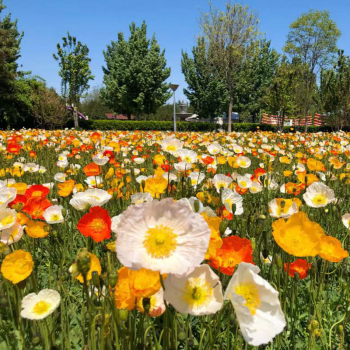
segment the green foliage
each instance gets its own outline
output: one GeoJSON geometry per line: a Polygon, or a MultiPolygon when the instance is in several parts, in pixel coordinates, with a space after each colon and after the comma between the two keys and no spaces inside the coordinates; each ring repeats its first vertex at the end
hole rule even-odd
{"type": "Polygon", "coordinates": [[[255,49],[251,59],[247,60],[243,66],[243,68],[239,75],[240,79],[236,93],[237,97],[234,99],[239,102],[235,103],[235,108],[239,113],[245,112],[253,116],[253,121],[255,121],[259,112],[267,107],[265,97],[270,87],[275,76],[279,61],[279,55],[276,50],[271,48],[271,42],[264,39],[255,44],[254,42],[255,49]]]}
{"type": "Polygon", "coordinates": [[[330,114],[329,120],[332,125],[338,128],[342,128],[344,125],[349,127],[350,121],[350,61],[349,57],[345,56],[343,51],[338,51],[338,59],[334,67],[321,72],[320,97],[324,111],[330,114]]]}
{"type": "Polygon", "coordinates": [[[137,117],[142,114],[148,114],[153,113],[170,98],[171,94],[168,92],[169,86],[165,81],[170,75],[170,68],[166,68],[165,50],[161,51],[154,34],[151,40],[147,39],[147,27],[145,21],[140,27],[136,27],[135,23],[130,24],[130,37],[126,42],[123,33],[119,33],[117,42],[112,41],[104,53],[106,63],[106,67],[103,67],[105,88],[101,90],[101,95],[107,106],[116,112],[129,116],[133,115],[137,117]]]}
{"type": "MultiPolygon", "coordinates": [[[[169,121],[128,121],[106,120],[89,120],[81,123],[81,125],[84,129],[91,130],[108,130],[131,131],[137,130],[152,131],[166,131],[173,130],[173,122],[169,121]]],[[[214,123],[202,122],[177,122],[177,131],[201,132],[205,132],[218,130],[218,126],[214,123]]],[[[232,125],[232,130],[238,132],[263,131],[277,131],[277,127],[272,125],[252,123],[236,123],[232,125]]],[[[330,131],[330,127],[310,127],[309,132],[330,131]]],[[[303,131],[303,127],[284,127],[283,132],[290,132],[303,131]]],[[[227,124],[222,127],[227,127],[227,124]]]]}
{"type": "Polygon", "coordinates": [[[231,115],[234,103],[235,91],[238,84],[238,75],[241,71],[245,61],[251,57],[254,51],[252,43],[254,42],[258,34],[258,20],[256,14],[250,11],[248,7],[237,4],[232,5],[227,3],[224,12],[210,6],[210,13],[201,15],[201,22],[202,34],[208,46],[208,55],[210,66],[216,74],[218,74],[226,86],[229,95],[228,118],[228,130],[231,131],[231,115]]]}
{"type": "Polygon", "coordinates": [[[211,69],[209,60],[207,47],[204,38],[197,38],[197,45],[193,47],[192,51],[193,59],[187,53],[182,52],[181,66],[188,88],[184,89],[184,93],[189,100],[195,111],[201,118],[214,118],[222,114],[227,107],[229,99],[228,91],[222,79],[211,69]]]}
{"type": "Polygon", "coordinates": [[[60,69],[59,74],[62,79],[61,85],[62,87],[62,95],[70,104],[73,103],[77,104],[85,91],[90,88],[89,81],[94,79],[89,66],[91,60],[88,56],[89,52],[87,45],[83,45],[80,41],[77,41],[76,37],[71,36],[68,31],[67,36],[62,38],[63,42],[62,47],[58,42],[57,47],[57,54],[53,54],[54,59],[59,62],[60,69]]]}
{"type": "Polygon", "coordinates": [[[293,58],[296,57],[302,62],[307,64],[311,72],[313,73],[329,64],[333,56],[337,51],[337,41],[341,33],[336,24],[330,17],[328,11],[317,11],[311,10],[307,13],[304,13],[295,21],[290,25],[290,29],[284,51],[293,58]]]}
{"type": "Polygon", "coordinates": [[[295,72],[294,67],[287,60],[284,55],[277,70],[271,86],[266,97],[266,101],[269,107],[269,111],[276,114],[279,113],[284,117],[288,114],[293,114],[295,107],[294,98],[293,94],[295,90],[294,88],[295,82],[294,83],[295,72]]]}
{"type": "Polygon", "coordinates": [[[9,13],[2,18],[2,14],[6,7],[3,4],[4,1],[0,0],[0,125],[15,125],[19,117],[19,112],[17,108],[19,102],[18,99],[18,89],[19,87],[15,79],[19,76],[17,59],[20,57],[20,45],[23,34],[18,31],[17,20],[13,21],[9,13]]]}
{"type": "Polygon", "coordinates": [[[79,107],[79,111],[83,113],[85,115],[89,117],[89,119],[104,119],[106,118],[105,114],[112,111],[104,104],[104,103],[100,95],[101,88],[100,90],[99,86],[92,89],[92,90],[84,99],[80,104],[79,107]]]}

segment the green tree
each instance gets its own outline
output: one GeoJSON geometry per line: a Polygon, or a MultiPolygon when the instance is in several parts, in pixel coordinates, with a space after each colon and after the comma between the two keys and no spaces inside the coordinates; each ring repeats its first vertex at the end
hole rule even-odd
{"type": "MultiPolygon", "coordinates": [[[[301,82],[299,85],[299,94],[300,98],[297,99],[298,108],[305,118],[315,108],[316,84],[320,71],[325,68],[331,63],[335,53],[337,52],[337,40],[341,34],[335,22],[331,19],[328,11],[317,11],[312,10],[303,14],[295,21],[290,26],[290,32],[288,33],[287,40],[284,50],[290,57],[292,61],[297,60],[301,65],[303,74],[301,82]]],[[[305,125],[305,133],[307,130],[307,125],[305,125]]]]}
{"type": "Polygon", "coordinates": [[[265,97],[272,83],[279,63],[279,55],[275,49],[271,48],[271,43],[265,39],[259,41],[257,45],[255,45],[255,50],[251,59],[247,61],[240,75],[242,82],[240,85],[240,90],[237,91],[238,99],[242,105],[235,109],[239,111],[245,111],[253,116],[253,122],[256,122],[257,117],[263,109],[267,108],[266,104],[265,97]]]}
{"type": "Polygon", "coordinates": [[[296,107],[295,100],[296,78],[296,67],[292,64],[288,62],[286,56],[283,56],[279,65],[276,71],[274,78],[266,96],[265,100],[268,106],[268,112],[280,115],[282,120],[280,127],[283,128],[286,116],[290,116],[294,114],[296,107]]]}
{"type": "Polygon", "coordinates": [[[231,126],[232,122],[231,117],[232,110],[235,102],[235,93],[238,83],[238,73],[242,71],[242,67],[245,61],[253,54],[252,45],[258,34],[258,20],[256,14],[250,11],[248,7],[237,4],[232,5],[227,3],[224,12],[210,6],[210,10],[208,14],[201,14],[201,22],[202,34],[208,46],[208,55],[210,66],[221,78],[225,84],[229,94],[228,117],[228,131],[231,132],[231,126]]]}
{"type": "Polygon", "coordinates": [[[103,67],[105,87],[101,90],[101,95],[107,106],[116,112],[124,114],[130,118],[133,114],[136,118],[143,114],[149,114],[153,113],[171,97],[169,90],[169,84],[164,82],[170,75],[170,68],[166,68],[165,50],[161,51],[154,34],[151,40],[147,39],[147,27],[145,21],[140,27],[136,27],[135,23],[130,24],[130,38],[126,41],[123,34],[119,32],[117,41],[112,41],[104,53],[106,63],[106,67],[103,67]]]}
{"type": "Polygon", "coordinates": [[[332,68],[321,71],[320,97],[324,111],[328,114],[331,125],[340,130],[344,126],[350,126],[350,58],[344,55],[344,51],[340,50],[338,53],[338,59],[332,68]]]}
{"type": "Polygon", "coordinates": [[[20,56],[20,46],[23,33],[18,32],[17,20],[13,21],[10,13],[2,17],[3,12],[6,8],[3,4],[3,0],[0,0],[0,124],[4,127],[17,124],[22,119],[17,109],[17,105],[18,85],[16,80],[19,75],[17,61],[20,56]]]}
{"type": "Polygon", "coordinates": [[[297,57],[302,63],[306,63],[312,73],[317,73],[329,64],[337,51],[337,41],[341,33],[336,24],[331,18],[328,11],[317,11],[311,10],[307,13],[304,13],[295,21],[290,25],[290,32],[288,33],[286,45],[283,50],[293,58],[297,57]]]}
{"type": "Polygon", "coordinates": [[[89,119],[106,119],[106,113],[111,112],[111,109],[110,109],[105,105],[103,100],[101,97],[101,89],[98,87],[94,87],[91,92],[88,93],[80,104],[79,108],[81,112],[85,115],[89,117],[89,119]]]}
{"type": "Polygon", "coordinates": [[[53,129],[54,128],[61,128],[65,126],[67,122],[69,117],[69,113],[66,108],[65,104],[65,100],[56,92],[54,88],[48,88],[45,82],[41,81],[34,81],[31,86],[30,101],[31,111],[33,118],[34,127],[39,128],[53,129]]]}
{"type": "Polygon", "coordinates": [[[208,57],[208,49],[203,37],[197,39],[197,45],[193,47],[192,52],[193,58],[186,53],[182,52],[181,68],[189,88],[184,89],[184,93],[193,107],[195,112],[202,118],[214,118],[222,114],[227,107],[229,99],[228,92],[225,84],[216,72],[211,69],[208,57]]]}
{"type": "MultiPolygon", "coordinates": [[[[95,79],[91,72],[89,64],[91,60],[88,56],[89,52],[87,45],[83,44],[67,32],[67,37],[62,38],[63,42],[62,47],[60,43],[57,44],[57,54],[53,54],[54,59],[59,62],[60,69],[59,74],[61,78],[62,95],[69,104],[79,104],[80,99],[85,91],[86,91],[90,88],[89,81],[95,79]]],[[[75,127],[78,127],[78,117],[76,113],[74,115],[75,127]]]]}

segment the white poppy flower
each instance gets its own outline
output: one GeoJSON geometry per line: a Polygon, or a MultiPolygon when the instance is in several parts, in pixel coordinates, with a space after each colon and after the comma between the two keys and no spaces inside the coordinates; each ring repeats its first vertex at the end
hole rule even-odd
{"type": "Polygon", "coordinates": [[[196,188],[198,184],[199,184],[205,179],[205,175],[206,174],[202,173],[196,171],[194,171],[188,176],[191,180],[191,185],[195,187],[196,188]]]}
{"type": "Polygon", "coordinates": [[[49,289],[43,289],[37,294],[31,293],[24,297],[21,304],[22,309],[21,313],[21,317],[33,320],[40,320],[45,318],[51,314],[56,310],[59,305],[61,300],[60,295],[57,291],[49,289]]]}
{"type": "Polygon", "coordinates": [[[207,146],[207,148],[208,152],[212,155],[215,155],[221,152],[222,148],[218,143],[214,143],[207,146]]]}
{"type": "Polygon", "coordinates": [[[196,316],[214,314],[222,308],[223,302],[222,287],[219,277],[212,271],[208,265],[204,264],[195,268],[188,273],[180,276],[180,275],[171,274],[165,279],[164,284],[165,289],[164,294],[164,299],[170,303],[178,312],[185,314],[198,315],[196,316]]]}
{"type": "Polygon", "coordinates": [[[5,209],[0,210],[0,230],[8,229],[9,228],[13,226],[16,222],[17,218],[17,214],[16,210],[7,208],[5,209]]]}
{"type": "Polygon", "coordinates": [[[101,166],[105,165],[109,161],[109,157],[103,155],[103,153],[99,153],[95,155],[92,158],[93,162],[98,165],[101,166]]]}
{"type": "Polygon", "coordinates": [[[336,199],[334,193],[334,191],[328,187],[328,186],[321,182],[314,182],[307,188],[305,193],[303,194],[303,198],[308,206],[311,207],[315,208],[324,207],[328,205],[330,203],[335,201],[336,199]]]}
{"type": "Polygon", "coordinates": [[[268,282],[257,274],[261,271],[258,267],[251,264],[242,262],[238,267],[230,281],[225,293],[225,299],[231,301],[233,305],[240,327],[243,337],[250,345],[257,346],[268,343],[278,334],[282,332],[286,324],[285,317],[281,308],[280,302],[278,297],[278,293],[268,282]]]}
{"type": "Polygon", "coordinates": [[[90,207],[98,206],[102,206],[108,202],[112,197],[107,191],[100,189],[95,188],[93,189],[89,189],[84,192],[78,192],[71,197],[70,204],[77,210],[78,210],[82,211],[88,209],[90,207]]]}
{"type": "Polygon", "coordinates": [[[8,245],[13,244],[11,243],[17,242],[22,238],[23,234],[23,226],[16,222],[14,225],[7,229],[2,230],[0,233],[0,242],[5,244],[8,245]]]}
{"type": "Polygon", "coordinates": [[[288,218],[294,214],[298,212],[298,207],[296,203],[290,200],[286,200],[286,201],[280,198],[276,199],[277,198],[274,199],[268,203],[270,215],[275,218],[288,218]]]}
{"type": "Polygon", "coordinates": [[[350,213],[347,213],[342,216],[342,221],[344,225],[347,229],[349,229],[350,223],[350,213]]]}
{"type": "Polygon", "coordinates": [[[216,189],[219,194],[220,192],[220,188],[224,188],[222,189],[228,188],[232,181],[231,177],[229,177],[223,174],[217,174],[213,177],[212,182],[216,189]]]}
{"type": "Polygon", "coordinates": [[[143,193],[138,193],[131,195],[131,203],[133,204],[137,204],[147,202],[152,202],[153,200],[153,198],[151,194],[147,192],[143,193]]]}
{"type": "Polygon", "coordinates": [[[66,181],[67,175],[68,174],[62,173],[56,173],[54,176],[54,180],[58,182],[61,182],[62,183],[66,181]]]}
{"type": "Polygon", "coordinates": [[[84,179],[85,184],[86,182],[90,188],[93,188],[99,185],[103,182],[103,178],[99,176],[89,176],[85,181],[84,179]]]}
{"type": "Polygon", "coordinates": [[[251,163],[251,160],[247,157],[243,156],[239,156],[236,160],[236,163],[242,168],[246,168],[250,167],[251,163]]]}
{"type": "Polygon", "coordinates": [[[7,207],[8,203],[12,202],[16,197],[17,195],[17,191],[15,188],[7,187],[3,187],[5,188],[0,188],[0,210],[3,209],[5,209],[7,207]]]}
{"type": "Polygon", "coordinates": [[[145,268],[162,273],[174,273],[181,274],[187,272],[189,269],[199,265],[203,260],[208,247],[211,231],[203,217],[197,213],[193,213],[186,204],[176,202],[171,198],[167,198],[160,201],[154,201],[146,203],[129,206],[129,208],[121,214],[120,222],[118,225],[118,237],[116,247],[118,258],[123,265],[134,270],[145,268]]]}
{"type": "Polygon", "coordinates": [[[223,204],[224,204],[226,209],[231,213],[232,213],[232,206],[235,205],[235,211],[234,215],[241,215],[243,212],[243,200],[242,196],[235,192],[227,188],[223,190],[221,199],[223,204]]]}
{"type": "Polygon", "coordinates": [[[178,155],[181,159],[182,162],[191,163],[196,163],[198,159],[197,158],[197,153],[191,150],[187,149],[180,149],[182,150],[178,151],[178,155]]]}
{"type": "Polygon", "coordinates": [[[64,222],[64,218],[62,213],[63,207],[64,206],[58,205],[54,205],[49,207],[44,211],[43,216],[46,222],[50,224],[55,224],[64,222]]]}
{"type": "Polygon", "coordinates": [[[183,146],[183,142],[173,137],[169,137],[161,141],[161,146],[163,150],[173,154],[180,150],[183,146]]]}

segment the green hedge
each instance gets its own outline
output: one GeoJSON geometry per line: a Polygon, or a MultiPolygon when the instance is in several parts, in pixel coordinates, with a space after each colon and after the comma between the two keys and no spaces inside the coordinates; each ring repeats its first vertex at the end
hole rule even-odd
{"type": "MultiPolygon", "coordinates": [[[[138,130],[151,131],[155,130],[162,131],[173,131],[173,121],[128,121],[106,120],[90,120],[88,121],[80,121],[80,125],[83,129],[90,130],[108,130],[129,131],[138,130]]],[[[177,122],[177,131],[214,131],[218,129],[217,125],[213,123],[201,122],[177,122]]],[[[278,129],[274,126],[265,124],[249,123],[234,123],[232,126],[232,131],[243,132],[255,131],[259,130],[264,131],[277,131],[278,129]]],[[[309,126],[307,132],[331,131],[330,127],[321,127],[309,126]]],[[[304,131],[304,127],[294,127],[292,131],[290,127],[285,126],[283,131],[286,132],[304,131]]],[[[227,131],[227,125],[223,125],[222,128],[227,131]]]]}

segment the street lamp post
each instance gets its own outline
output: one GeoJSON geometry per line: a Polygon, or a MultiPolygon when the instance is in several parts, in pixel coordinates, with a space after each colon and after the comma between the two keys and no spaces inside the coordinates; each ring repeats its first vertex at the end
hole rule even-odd
{"type": "Polygon", "coordinates": [[[174,132],[176,132],[176,107],[175,92],[179,86],[180,85],[175,84],[171,84],[170,87],[170,88],[173,92],[174,100],[174,113],[173,117],[174,127],[174,132]]]}

